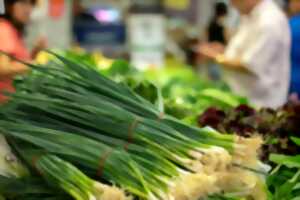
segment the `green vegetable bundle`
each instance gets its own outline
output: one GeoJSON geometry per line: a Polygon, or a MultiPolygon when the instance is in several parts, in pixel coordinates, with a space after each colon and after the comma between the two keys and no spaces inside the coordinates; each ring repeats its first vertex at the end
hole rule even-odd
{"type": "MultiPolygon", "coordinates": [[[[10,95],[11,100],[0,109],[1,118],[0,122],[1,132],[19,145],[19,149],[31,147],[33,152],[37,150],[53,155],[39,160],[37,165],[24,157],[32,168],[39,168],[47,174],[44,178],[51,183],[57,183],[63,191],[66,191],[77,200],[90,199],[92,181],[84,176],[78,169],[97,180],[115,185],[141,199],[192,199],[203,197],[214,192],[219,192],[223,189],[217,184],[219,176],[224,173],[228,176],[227,169],[235,165],[233,156],[229,155],[228,151],[233,153],[243,151],[246,147],[236,143],[236,137],[229,135],[223,135],[209,128],[202,129],[189,126],[170,116],[164,114],[152,104],[136,94],[126,86],[114,82],[97,73],[93,68],[73,62],[56,54],[58,61],[50,63],[46,66],[38,66],[30,65],[32,70],[31,74],[16,82],[16,93],[10,95]],[[85,188],[83,192],[76,191],[79,188],[85,188]],[[83,178],[77,180],[73,174],[83,178]],[[60,170],[72,173],[63,174],[60,170]],[[190,187],[183,189],[182,185],[190,187]]],[[[31,151],[26,151],[30,155],[31,151]]]]}
{"type": "Polygon", "coordinates": [[[93,180],[88,177],[78,169],[70,163],[63,160],[56,156],[49,154],[42,154],[42,152],[33,152],[27,149],[23,149],[26,153],[25,157],[31,157],[31,159],[35,159],[33,165],[36,169],[45,179],[54,188],[60,186],[65,192],[74,197],[74,199],[81,200],[89,199],[90,200],[101,200],[120,199],[124,200],[128,199],[124,193],[124,192],[114,187],[109,186],[93,180]]]}

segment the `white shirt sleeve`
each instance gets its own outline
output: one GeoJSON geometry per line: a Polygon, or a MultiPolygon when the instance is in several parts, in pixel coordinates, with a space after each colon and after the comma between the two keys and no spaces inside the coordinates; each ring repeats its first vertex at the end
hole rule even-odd
{"type": "Polygon", "coordinates": [[[278,52],[278,47],[280,47],[279,40],[277,39],[278,35],[274,34],[272,30],[272,26],[262,26],[256,33],[254,32],[253,34],[256,34],[256,40],[249,43],[247,44],[249,44],[248,48],[246,48],[243,54],[240,59],[246,68],[250,71],[257,75],[267,73],[266,69],[270,69],[269,68],[270,63],[275,62],[276,62],[276,52],[278,52]]]}

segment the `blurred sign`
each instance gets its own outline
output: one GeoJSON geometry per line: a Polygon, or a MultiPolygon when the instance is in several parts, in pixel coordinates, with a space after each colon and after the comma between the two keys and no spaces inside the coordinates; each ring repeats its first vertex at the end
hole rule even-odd
{"type": "Polygon", "coordinates": [[[159,14],[132,14],[129,18],[129,25],[128,29],[129,33],[129,41],[131,56],[131,60],[134,66],[142,70],[147,68],[151,66],[159,67],[163,66],[164,62],[164,57],[165,49],[164,49],[166,37],[165,32],[165,19],[163,15],[159,14]]]}
{"type": "Polygon", "coordinates": [[[49,16],[55,19],[58,19],[62,17],[65,11],[65,1],[63,0],[49,0],[49,16]]]}
{"type": "Polygon", "coordinates": [[[77,42],[78,42],[83,46],[99,46],[97,47],[106,46],[121,45],[124,43],[125,39],[125,28],[123,24],[102,24],[93,22],[87,23],[83,22],[79,22],[74,25],[74,31],[77,42]]]}
{"type": "Polygon", "coordinates": [[[185,10],[189,8],[190,4],[190,0],[164,0],[164,3],[167,8],[177,10],[185,10]]]}
{"type": "Polygon", "coordinates": [[[0,14],[4,14],[5,12],[4,0],[0,0],[0,14]]]}

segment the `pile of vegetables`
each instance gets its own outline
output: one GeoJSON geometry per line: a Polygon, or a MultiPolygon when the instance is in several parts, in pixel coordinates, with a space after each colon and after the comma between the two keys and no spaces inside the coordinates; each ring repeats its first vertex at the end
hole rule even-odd
{"type": "Polygon", "coordinates": [[[8,94],[10,101],[0,108],[0,131],[6,138],[12,150],[23,163],[23,167],[28,169],[27,174],[9,178],[0,177],[0,194],[7,200],[17,199],[24,200],[32,193],[32,199],[66,199],[87,200],[97,199],[106,200],[140,199],[155,200],[190,200],[223,198],[224,199],[245,199],[263,200],[267,198],[266,189],[263,177],[266,172],[263,165],[257,158],[257,152],[262,142],[260,138],[244,138],[220,133],[210,128],[199,128],[190,126],[167,114],[150,102],[137,94],[126,85],[115,82],[107,78],[91,67],[55,54],[56,59],[44,65],[28,65],[33,69],[30,74],[15,81],[16,93],[8,94]],[[22,191],[14,190],[13,182],[19,186],[26,184],[33,191],[22,191]]]}
{"type": "Polygon", "coordinates": [[[257,110],[247,105],[241,105],[235,108],[225,111],[212,107],[208,109],[198,117],[198,124],[200,127],[205,126],[210,126],[221,132],[233,133],[245,137],[253,137],[253,135],[261,135],[264,139],[264,143],[260,153],[262,160],[274,167],[267,179],[267,183],[269,192],[269,198],[273,200],[295,200],[299,199],[300,193],[300,146],[299,131],[300,119],[299,115],[300,107],[300,101],[295,101],[290,101],[285,105],[277,109],[264,108],[257,110]]]}
{"type": "Polygon", "coordinates": [[[221,132],[232,133],[245,137],[251,137],[254,135],[261,135],[264,139],[265,143],[262,149],[262,157],[264,161],[268,161],[269,155],[272,153],[277,153],[289,155],[295,155],[300,154],[300,148],[290,139],[293,137],[298,137],[300,128],[300,119],[299,115],[300,109],[300,102],[290,102],[278,109],[264,108],[257,110],[247,105],[241,105],[235,108],[225,111],[212,107],[208,109],[198,117],[198,124],[200,127],[205,126],[210,126],[221,132]]]}

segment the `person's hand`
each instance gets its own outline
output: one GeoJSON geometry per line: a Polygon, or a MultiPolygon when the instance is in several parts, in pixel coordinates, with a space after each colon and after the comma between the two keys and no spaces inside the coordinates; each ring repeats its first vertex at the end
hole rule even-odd
{"type": "Polygon", "coordinates": [[[35,58],[38,54],[41,51],[47,48],[48,46],[48,41],[46,37],[39,37],[36,42],[32,51],[32,58],[35,58]]]}
{"type": "Polygon", "coordinates": [[[214,42],[210,43],[211,48],[212,48],[220,54],[223,54],[225,50],[225,46],[221,43],[217,42],[214,42]]]}
{"type": "Polygon", "coordinates": [[[198,49],[199,54],[209,59],[216,59],[216,57],[220,54],[224,52],[224,46],[219,43],[203,43],[205,44],[201,44],[198,49]]]}
{"type": "Polygon", "coordinates": [[[34,48],[39,49],[39,50],[46,49],[48,46],[48,42],[47,38],[42,36],[43,37],[39,37],[36,42],[34,46],[34,48]]]}
{"type": "Polygon", "coordinates": [[[209,59],[213,59],[218,55],[218,51],[215,50],[212,46],[208,45],[201,45],[198,50],[199,53],[203,56],[209,59]]]}

